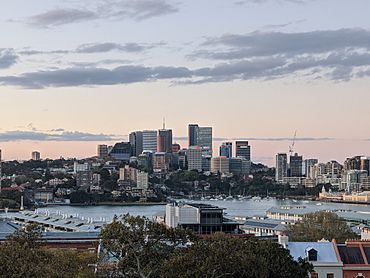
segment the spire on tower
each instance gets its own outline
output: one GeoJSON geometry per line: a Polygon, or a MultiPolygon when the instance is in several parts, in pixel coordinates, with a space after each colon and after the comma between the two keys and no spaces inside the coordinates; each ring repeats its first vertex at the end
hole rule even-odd
{"type": "Polygon", "coordinates": [[[163,130],[165,130],[165,117],[163,117],[163,130]]]}

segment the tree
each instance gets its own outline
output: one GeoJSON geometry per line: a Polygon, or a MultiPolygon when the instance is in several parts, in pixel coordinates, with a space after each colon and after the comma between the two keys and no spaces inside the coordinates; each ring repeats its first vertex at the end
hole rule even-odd
{"type": "Polygon", "coordinates": [[[94,271],[87,265],[95,263],[95,258],[90,254],[81,254],[76,252],[64,250],[55,250],[47,249],[44,245],[41,236],[41,231],[36,225],[30,225],[10,236],[4,243],[0,245],[0,274],[10,278],[21,277],[38,277],[42,278],[53,277],[94,277],[94,271]]]}
{"type": "MultiPolygon", "coordinates": [[[[195,240],[195,236],[187,230],[176,228],[168,228],[161,224],[151,221],[147,218],[139,216],[134,217],[127,214],[118,219],[116,216],[112,223],[106,226],[102,232],[102,242],[107,255],[101,259],[102,265],[106,262],[111,262],[113,258],[116,262],[113,268],[109,270],[109,275],[115,277],[158,277],[163,262],[169,259],[171,255],[177,247],[183,246],[192,240],[195,240]]],[[[99,269],[104,272],[101,268],[99,269]]]]}
{"type": "Polygon", "coordinates": [[[329,240],[336,239],[337,242],[342,243],[349,239],[353,239],[358,237],[350,228],[345,221],[339,218],[335,213],[329,212],[322,212],[317,212],[308,214],[303,217],[303,220],[290,227],[290,235],[293,241],[317,241],[323,239],[329,240]]]}
{"type": "Polygon", "coordinates": [[[193,245],[187,248],[179,248],[171,258],[163,264],[161,277],[204,277],[208,278],[221,277],[280,278],[278,277],[293,278],[308,277],[308,273],[312,269],[312,265],[304,261],[297,262],[290,256],[289,251],[283,248],[279,244],[269,241],[261,241],[253,239],[248,239],[227,237],[222,234],[215,234],[209,238],[195,242],[193,245]]]}

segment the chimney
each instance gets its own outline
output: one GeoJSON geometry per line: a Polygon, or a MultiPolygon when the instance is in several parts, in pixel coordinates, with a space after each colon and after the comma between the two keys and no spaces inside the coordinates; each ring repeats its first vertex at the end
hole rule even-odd
{"type": "Polygon", "coordinates": [[[282,248],[285,248],[286,249],[288,245],[289,241],[289,237],[286,235],[278,235],[278,243],[284,247],[282,248]]]}

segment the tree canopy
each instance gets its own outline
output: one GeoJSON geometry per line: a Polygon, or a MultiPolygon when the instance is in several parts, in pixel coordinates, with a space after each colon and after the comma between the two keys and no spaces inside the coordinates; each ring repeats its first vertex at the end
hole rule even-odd
{"type": "Polygon", "coordinates": [[[293,241],[317,241],[322,239],[331,240],[335,239],[337,242],[342,243],[349,239],[354,239],[358,237],[350,228],[345,221],[341,219],[335,213],[322,211],[308,214],[304,216],[303,220],[290,227],[290,236],[293,241]]]}
{"type": "Polygon", "coordinates": [[[163,277],[204,277],[208,278],[221,277],[280,278],[278,277],[291,278],[308,277],[308,274],[311,269],[311,265],[304,261],[297,262],[290,256],[289,251],[285,249],[278,244],[271,241],[261,241],[253,239],[237,238],[227,237],[223,234],[215,234],[209,238],[195,242],[192,246],[178,250],[164,265],[161,275],[163,277]]]}
{"type": "Polygon", "coordinates": [[[94,277],[94,269],[91,269],[88,265],[95,262],[94,256],[90,254],[78,253],[73,251],[63,250],[54,250],[46,248],[43,244],[40,231],[36,226],[31,225],[9,237],[3,244],[0,244],[0,276],[12,278],[21,277],[41,277],[39,278],[58,277],[94,277]]]}

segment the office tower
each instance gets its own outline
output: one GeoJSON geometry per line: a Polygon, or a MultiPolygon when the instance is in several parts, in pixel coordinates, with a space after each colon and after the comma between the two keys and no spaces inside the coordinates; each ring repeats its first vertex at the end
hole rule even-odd
{"type": "Polygon", "coordinates": [[[157,152],[171,153],[172,151],[172,130],[170,129],[162,129],[158,131],[157,150],[157,152]]]}
{"type": "Polygon", "coordinates": [[[211,162],[212,156],[210,155],[202,155],[202,171],[205,172],[210,172],[211,170],[211,162]]]}
{"type": "Polygon", "coordinates": [[[188,128],[188,132],[189,146],[199,146],[201,147],[203,151],[203,155],[212,155],[212,127],[201,127],[197,125],[199,124],[189,124],[188,128]]]}
{"type": "Polygon", "coordinates": [[[198,140],[197,142],[198,134],[198,124],[189,124],[188,127],[188,135],[189,147],[198,145],[198,140]]]}
{"type": "Polygon", "coordinates": [[[137,157],[142,153],[143,149],[143,135],[141,131],[134,131],[136,132],[131,132],[129,135],[129,141],[131,145],[132,149],[132,155],[137,157]]]}
{"type": "Polygon", "coordinates": [[[167,172],[169,169],[169,157],[167,153],[163,152],[157,152],[153,154],[153,171],[156,172],[160,173],[167,172]]]}
{"type": "Polygon", "coordinates": [[[129,138],[130,144],[132,145],[133,151],[133,155],[137,157],[144,151],[152,151],[153,153],[157,151],[157,131],[155,130],[145,130],[143,131],[137,131],[130,133],[129,138]]]}
{"type": "Polygon", "coordinates": [[[100,144],[99,146],[98,144],[97,150],[97,154],[98,158],[103,159],[105,159],[108,155],[108,146],[104,144],[100,144]]]}
{"type": "Polygon", "coordinates": [[[188,170],[196,170],[200,172],[202,171],[202,151],[201,147],[197,146],[191,146],[187,151],[188,170]]]}
{"type": "Polygon", "coordinates": [[[153,152],[153,153],[157,151],[157,131],[155,130],[146,130],[142,131],[142,147],[143,151],[149,151],[153,152]]]}
{"type": "Polygon", "coordinates": [[[225,142],[220,146],[220,150],[219,155],[221,156],[225,156],[229,158],[233,157],[232,156],[232,142],[225,142]]]}
{"type": "Polygon", "coordinates": [[[284,178],[286,178],[288,174],[287,173],[287,168],[288,170],[287,163],[287,154],[285,153],[278,153],[276,156],[276,168],[275,177],[275,181],[279,183],[283,183],[284,182],[284,178]]]}
{"type": "Polygon", "coordinates": [[[336,178],[341,175],[342,169],[343,168],[341,164],[336,161],[330,161],[325,164],[325,174],[329,175],[332,178],[336,178]]]}
{"type": "Polygon", "coordinates": [[[251,148],[248,142],[249,141],[236,141],[236,157],[244,157],[246,160],[251,161],[251,148]]]}
{"type": "Polygon", "coordinates": [[[251,161],[249,161],[242,157],[231,157],[233,158],[229,158],[229,172],[235,175],[249,175],[251,166],[251,161]]]}
{"type": "Polygon", "coordinates": [[[198,139],[197,137],[198,144],[202,149],[202,154],[205,155],[212,155],[213,151],[212,150],[212,127],[199,127],[198,130],[198,139]]]}
{"type": "Polygon", "coordinates": [[[31,155],[32,160],[38,161],[41,160],[41,156],[40,152],[36,151],[33,151],[31,155]]]}
{"type": "Polygon", "coordinates": [[[131,144],[128,142],[121,142],[115,144],[109,154],[111,157],[117,160],[123,161],[127,161],[128,162],[131,156],[132,150],[131,144]]]}
{"type": "Polygon", "coordinates": [[[296,153],[292,156],[290,156],[290,176],[293,177],[301,177],[302,175],[302,163],[303,159],[302,156],[299,156],[298,153],[296,153]]]}
{"type": "Polygon", "coordinates": [[[211,160],[211,172],[216,174],[217,173],[224,174],[228,174],[229,172],[229,159],[226,157],[213,157],[211,160]]]}
{"type": "Polygon", "coordinates": [[[318,161],[317,159],[306,159],[304,163],[305,165],[305,172],[304,170],[305,177],[310,178],[311,174],[312,167],[319,162],[318,161]]]}
{"type": "Polygon", "coordinates": [[[181,147],[178,143],[174,143],[173,145],[172,143],[172,153],[178,153],[180,151],[181,147]]]}

